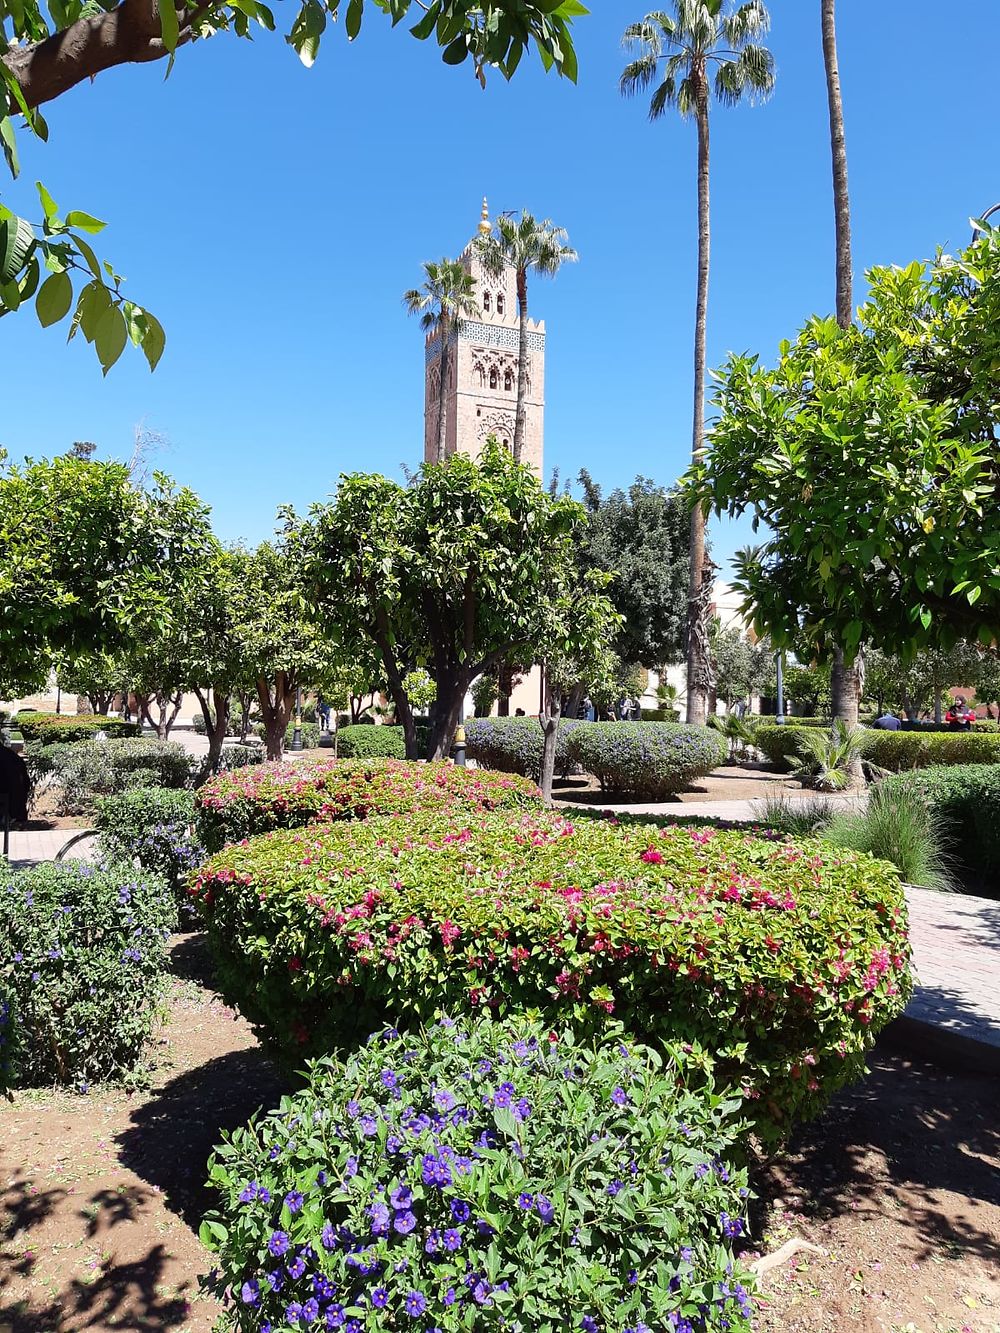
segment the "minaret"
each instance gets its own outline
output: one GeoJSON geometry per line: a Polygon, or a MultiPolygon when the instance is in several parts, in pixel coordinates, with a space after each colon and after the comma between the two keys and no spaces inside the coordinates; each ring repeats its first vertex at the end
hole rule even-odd
{"type": "MultiPolygon", "coordinates": [[[[475,289],[480,308],[478,319],[462,319],[451,333],[451,350],[445,407],[447,454],[460,450],[477,457],[490,434],[507,447],[513,447],[520,337],[515,270],[510,267],[499,281],[485,274],[473,239],[459,257],[464,268],[477,280],[475,289]]],[[[525,435],[522,460],[541,477],[543,467],[545,322],[529,320],[527,333],[529,358],[525,435]]],[[[439,373],[439,341],[437,335],[428,335],[425,347],[425,460],[435,459],[438,436],[439,373]]],[[[487,201],[484,196],[477,237],[488,237],[492,229],[487,201]]]]}

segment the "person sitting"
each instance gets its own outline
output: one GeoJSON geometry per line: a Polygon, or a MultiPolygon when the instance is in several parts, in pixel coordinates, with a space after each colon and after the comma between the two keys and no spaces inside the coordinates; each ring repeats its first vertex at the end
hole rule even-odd
{"type": "Polygon", "coordinates": [[[968,731],[976,716],[974,710],[967,707],[963,698],[956,698],[949,708],[945,716],[946,723],[956,728],[968,731]]]}
{"type": "Polygon", "coordinates": [[[874,728],[890,731],[895,731],[899,730],[902,724],[899,718],[888,710],[875,720],[873,724],[874,728]]]}

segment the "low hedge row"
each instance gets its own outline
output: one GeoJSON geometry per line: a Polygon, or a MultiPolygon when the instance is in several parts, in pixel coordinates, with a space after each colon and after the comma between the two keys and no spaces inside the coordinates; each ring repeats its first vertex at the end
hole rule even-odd
{"type": "Polygon", "coordinates": [[[175,910],[163,881],[122,866],[104,869],[77,862],[58,864],[50,862],[11,876],[0,890],[0,993],[9,1007],[5,1026],[8,1082],[16,1086],[36,1086],[55,1082],[80,1086],[96,1081],[137,1078],[162,991],[166,966],[165,938],[175,910]]]}
{"type": "MultiPolygon", "coordinates": [[[[893,772],[936,765],[969,764],[987,764],[1000,762],[1000,733],[992,732],[883,731],[866,729],[863,733],[863,755],[877,766],[893,772]]],[[[756,727],[753,744],[775,765],[793,768],[799,752],[799,739],[803,730],[796,725],[770,725],[756,727]]]]}
{"type": "Polygon", "coordinates": [[[325,1059],[312,1067],[306,1088],[231,1136],[210,1162],[210,1183],[222,1201],[202,1226],[202,1240],[219,1256],[210,1286],[228,1307],[221,1326],[228,1329],[328,1328],[431,1329],[451,1333],[479,1330],[726,1330],[747,1333],[751,1326],[750,1277],[734,1254],[736,1239],[746,1231],[747,1172],[730,1164],[739,1150],[739,1104],[716,1093],[705,1053],[673,1049],[664,1064],[649,1052],[611,1040],[592,1053],[536,1024],[444,1022],[416,1035],[381,1034],[342,1064],[325,1059]]]}
{"type": "Polygon", "coordinates": [[[722,1076],[747,1091],[757,1129],[772,1141],[797,1117],[815,1113],[835,1089],[860,1074],[876,1033],[903,1009],[909,990],[905,904],[897,873],[885,863],[811,842],[799,846],[712,829],[655,828],[584,819],[571,823],[549,812],[462,815],[452,810],[277,833],[232,847],[203,865],[191,886],[204,914],[222,991],[248,1017],[269,1047],[297,1067],[303,1058],[354,1043],[390,1020],[414,1026],[441,1012],[545,1013],[553,1028],[569,1022],[582,1035],[595,1036],[613,1021],[652,1044],[699,1042],[717,1053],[722,1076]]]}
{"type": "Polygon", "coordinates": [[[307,764],[267,764],[220,776],[204,784],[197,793],[196,805],[201,841],[211,851],[263,832],[341,820],[357,820],[380,814],[407,815],[420,810],[455,810],[470,818],[492,810],[540,807],[538,787],[524,779],[441,764],[422,764],[385,760],[342,760],[326,759],[307,764]]]}
{"type": "Polygon", "coordinates": [[[70,745],[44,746],[39,757],[44,767],[59,782],[59,810],[67,814],[90,813],[97,799],[133,788],[148,787],[182,788],[190,784],[197,764],[181,744],[142,738],[78,742],[70,745]]]}
{"type": "Polygon", "coordinates": [[[104,731],[108,737],[123,738],[140,736],[142,728],[140,723],[125,722],[121,717],[96,714],[71,715],[67,714],[49,714],[37,712],[20,712],[16,719],[16,725],[26,740],[37,740],[44,744],[61,743],[65,744],[92,739],[97,732],[104,731]]]}
{"type": "Polygon", "coordinates": [[[879,786],[889,795],[905,791],[917,793],[930,809],[941,818],[951,842],[947,851],[961,866],[976,873],[994,875],[1000,871],[1000,764],[933,766],[883,779],[879,786]]]}

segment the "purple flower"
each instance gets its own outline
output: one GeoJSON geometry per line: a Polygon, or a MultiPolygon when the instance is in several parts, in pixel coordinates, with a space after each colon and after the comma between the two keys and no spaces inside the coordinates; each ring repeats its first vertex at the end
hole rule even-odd
{"type": "Polygon", "coordinates": [[[256,1181],[252,1181],[245,1186],[238,1196],[239,1202],[244,1203],[252,1202],[257,1196],[258,1186],[256,1181]]]}
{"type": "Polygon", "coordinates": [[[476,1224],[476,1228],[478,1233],[483,1236],[487,1236],[495,1234],[495,1229],[489,1222],[484,1219],[477,1219],[476,1224]]]}
{"type": "Polygon", "coordinates": [[[352,1099],[346,1103],[345,1110],[348,1116],[353,1119],[358,1117],[361,1109],[359,1104],[356,1100],[352,1099]]]}
{"type": "Polygon", "coordinates": [[[611,1099],[613,1103],[619,1106],[623,1106],[627,1104],[628,1100],[628,1096],[624,1089],[620,1087],[616,1087],[611,1094],[611,1099]]]}
{"type": "Polygon", "coordinates": [[[385,1069],[381,1075],[381,1083],[388,1089],[396,1089],[398,1082],[397,1076],[394,1071],[390,1069],[385,1069]]]}
{"type": "Polygon", "coordinates": [[[387,1288],[381,1286],[372,1290],[371,1295],[371,1303],[374,1308],[381,1309],[386,1307],[388,1303],[389,1295],[387,1288]]]}
{"type": "Polygon", "coordinates": [[[524,1121],[530,1115],[531,1109],[530,1102],[525,1098],[520,1098],[514,1106],[513,1113],[517,1121],[524,1121]]]}
{"type": "Polygon", "coordinates": [[[368,1137],[374,1136],[377,1131],[377,1121],[375,1117],[371,1115],[365,1115],[360,1118],[359,1123],[363,1134],[368,1137]]]}
{"type": "Polygon", "coordinates": [[[319,1305],[315,1298],[310,1298],[303,1304],[302,1311],[303,1322],[310,1323],[316,1319],[319,1313],[319,1305]]]}
{"type": "Polygon", "coordinates": [[[598,1333],[598,1326],[597,1322],[592,1316],[584,1315],[580,1321],[580,1327],[583,1333],[598,1333]]]}
{"type": "Polygon", "coordinates": [[[259,1283],[255,1280],[250,1280],[243,1284],[241,1290],[241,1300],[243,1304],[250,1306],[256,1306],[260,1300],[260,1290],[259,1283]]]}
{"type": "Polygon", "coordinates": [[[427,1236],[424,1247],[426,1253],[431,1254],[436,1253],[440,1246],[440,1232],[434,1228],[427,1236]]]}
{"type": "Polygon", "coordinates": [[[257,1192],[257,1198],[259,1202],[267,1204],[271,1202],[271,1192],[265,1187],[258,1187],[257,1192]]]}
{"type": "Polygon", "coordinates": [[[275,1256],[281,1256],[285,1254],[289,1248],[289,1239],[287,1233],[280,1230],[273,1232],[268,1242],[268,1249],[271,1254],[275,1256]]]}
{"type": "Polygon", "coordinates": [[[693,1248],[686,1246],[681,1248],[680,1253],[680,1257],[683,1262],[690,1263],[693,1261],[693,1248]]]}
{"type": "Polygon", "coordinates": [[[306,1270],[306,1263],[304,1258],[301,1253],[288,1262],[286,1266],[289,1276],[294,1279],[300,1278],[306,1270]]]}
{"type": "Polygon", "coordinates": [[[331,1223],[326,1222],[323,1227],[321,1233],[321,1243],[324,1249],[329,1250],[336,1248],[337,1242],[337,1236],[335,1227],[331,1223]]]}
{"type": "Polygon", "coordinates": [[[331,1328],[338,1327],[343,1324],[345,1318],[343,1305],[338,1303],[333,1303],[328,1309],[326,1313],[326,1327],[331,1328]]]}
{"type": "Polygon", "coordinates": [[[296,1302],[292,1302],[286,1307],[285,1314],[285,1319],[287,1323],[299,1323],[302,1313],[302,1307],[300,1303],[296,1302]]]}
{"type": "Polygon", "coordinates": [[[407,1186],[401,1185],[394,1188],[391,1192],[390,1197],[390,1201],[394,1209],[400,1210],[409,1208],[412,1202],[412,1192],[407,1186]]]}
{"type": "Polygon", "coordinates": [[[450,1208],[452,1217],[459,1222],[464,1222],[469,1219],[471,1211],[470,1206],[466,1201],[459,1199],[453,1199],[450,1208]]]}
{"type": "Polygon", "coordinates": [[[538,1195],[535,1202],[536,1209],[542,1221],[546,1225],[551,1225],[554,1219],[554,1208],[550,1200],[546,1197],[542,1195],[538,1195]]]}
{"type": "Polygon", "coordinates": [[[450,1252],[454,1252],[461,1248],[462,1240],[461,1234],[457,1229],[451,1228],[445,1231],[443,1239],[445,1248],[450,1252]]]}
{"type": "Polygon", "coordinates": [[[405,1311],[412,1318],[416,1318],[422,1315],[427,1307],[427,1301],[425,1296],[420,1292],[415,1290],[411,1290],[408,1295],[405,1302],[405,1311]]]}
{"type": "Polygon", "coordinates": [[[393,1229],[398,1233],[403,1235],[408,1234],[416,1227],[416,1218],[412,1211],[406,1210],[396,1214],[393,1220],[393,1229]]]}
{"type": "Polygon", "coordinates": [[[279,1292],[285,1284],[285,1274],[279,1267],[266,1275],[272,1291],[279,1292]]]}
{"type": "Polygon", "coordinates": [[[529,1193],[523,1192],[519,1195],[518,1202],[519,1208],[525,1211],[530,1211],[534,1206],[534,1197],[529,1193]]]}
{"type": "Polygon", "coordinates": [[[441,1090],[435,1094],[435,1102],[439,1110],[443,1112],[451,1111],[455,1105],[455,1098],[449,1091],[441,1090]]]}
{"type": "Polygon", "coordinates": [[[623,1182],[617,1179],[608,1184],[606,1193],[613,1198],[624,1188],[623,1182]]]}
{"type": "Polygon", "coordinates": [[[488,1301],[491,1289],[488,1283],[484,1280],[479,1280],[473,1288],[472,1293],[474,1301],[480,1305],[485,1305],[488,1301]]]}
{"type": "Polygon", "coordinates": [[[443,1297],[443,1302],[447,1307],[455,1303],[457,1299],[457,1295],[455,1290],[453,1287],[447,1289],[443,1297]]]}
{"type": "Polygon", "coordinates": [[[304,1202],[304,1197],[302,1193],[296,1190],[292,1190],[284,1197],[284,1204],[288,1209],[290,1213],[294,1214],[301,1210],[304,1202]]]}
{"type": "Polygon", "coordinates": [[[378,1202],[368,1207],[368,1212],[372,1220],[372,1234],[377,1235],[387,1234],[390,1224],[390,1213],[388,1208],[384,1203],[378,1202]]]}
{"type": "Polygon", "coordinates": [[[742,1220],[738,1218],[730,1218],[724,1211],[719,1218],[723,1233],[727,1237],[732,1238],[737,1237],[743,1234],[744,1228],[742,1220]]]}

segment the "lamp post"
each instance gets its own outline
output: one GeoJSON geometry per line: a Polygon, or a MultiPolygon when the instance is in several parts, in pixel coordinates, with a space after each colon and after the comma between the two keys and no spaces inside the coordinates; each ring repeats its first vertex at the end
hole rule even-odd
{"type": "Polygon", "coordinates": [[[975,242],[982,229],[978,224],[980,222],[986,222],[994,214],[1000,211],[1000,202],[992,206],[977,220],[973,222],[972,242],[975,242]]]}
{"type": "Polygon", "coordinates": [[[296,686],[296,695],[294,725],[293,737],[290,746],[291,752],[299,752],[303,750],[302,727],[302,709],[301,686],[296,686]]]}
{"type": "Polygon", "coordinates": [[[455,766],[466,767],[466,737],[464,725],[460,722],[456,729],[454,743],[454,762],[455,766]]]}
{"type": "Polygon", "coordinates": [[[775,653],[776,676],[776,724],[782,726],[785,722],[783,687],[783,652],[779,649],[775,653]]]}

